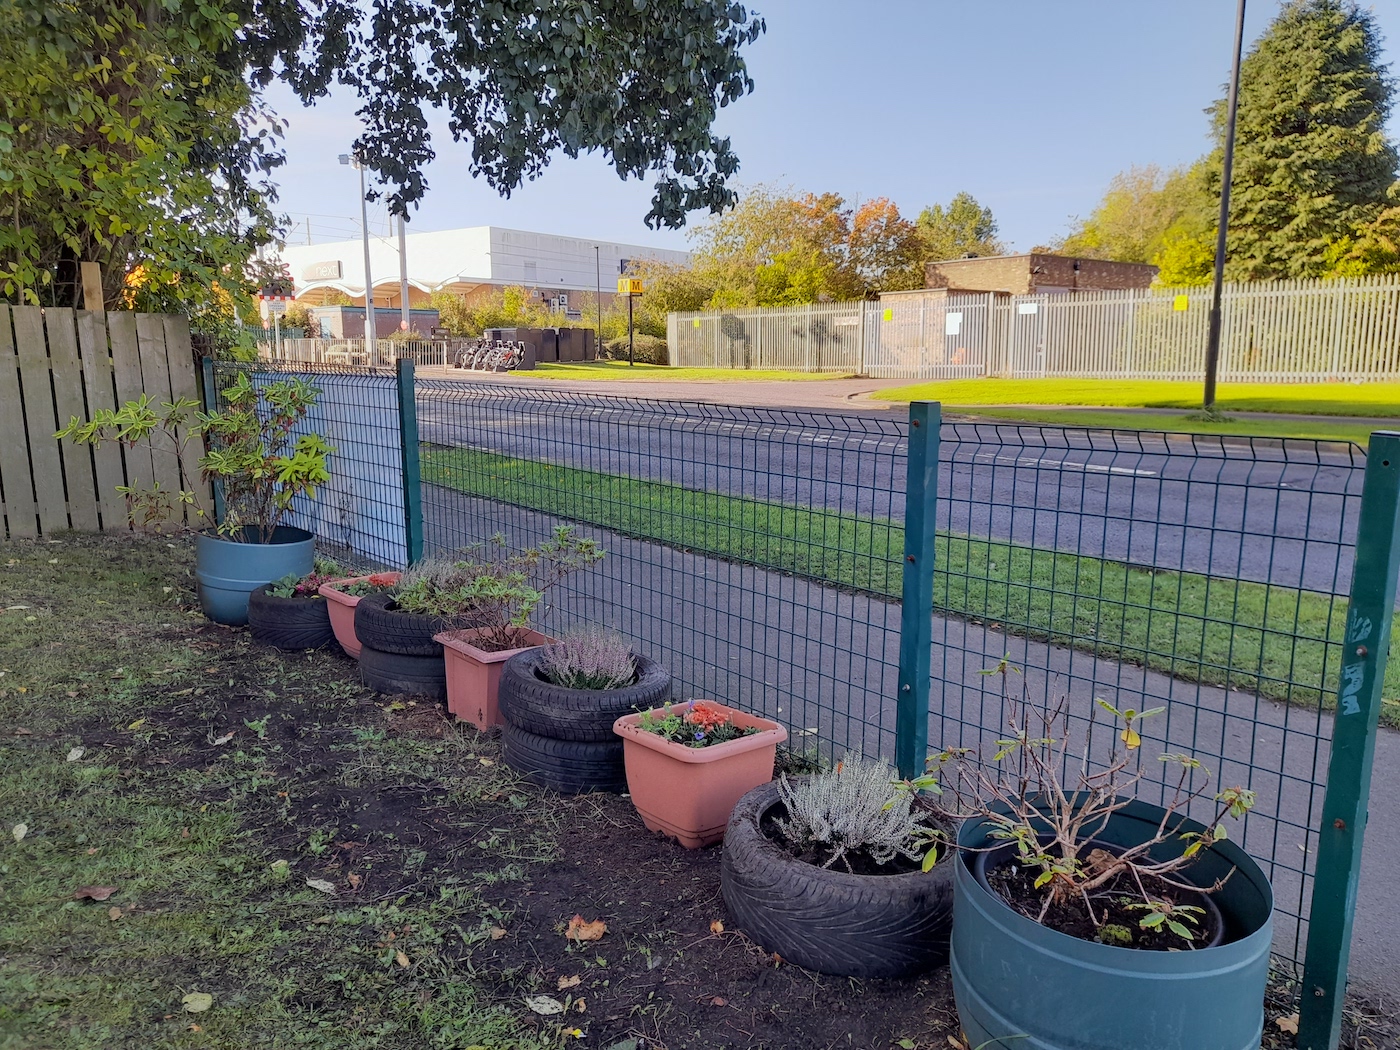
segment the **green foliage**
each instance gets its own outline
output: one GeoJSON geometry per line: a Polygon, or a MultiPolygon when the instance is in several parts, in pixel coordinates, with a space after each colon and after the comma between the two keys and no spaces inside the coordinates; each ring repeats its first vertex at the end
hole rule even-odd
{"type": "Polygon", "coordinates": [[[681,704],[665,703],[659,716],[650,711],[640,713],[638,727],[642,730],[659,736],[668,741],[697,749],[717,745],[760,732],[757,727],[742,728],[734,724],[730,710],[708,701],[691,699],[681,704]]]}
{"type": "MultiPolygon", "coordinates": [[[[631,352],[636,362],[657,365],[667,365],[669,360],[668,344],[665,339],[639,333],[634,336],[631,352]]],[[[625,334],[619,338],[611,340],[604,345],[602,356],[606,359],[625,361],[629,359],[629,340],[625,334]]]]}
{"type": "Polygon", "coordinates": [[[531,291],[522,286],[506,286],[480,298],[470,299],[445,291],[434,293],[430,304],[439,311],[440,324],[456,335],[479,338],[487,328],[501,328],[520,327],[535,328],[559,326],[563,318],[549,310],[547,304],[531,291]]]}
{"type": "Polygon", "coordinates": [[[315,560],[313,571],[303,576],[290,574],[279,579],[268,585],[268,593],[273,596],[286,599],[297,598],[320,599],[319,587],[341,576],[343,571],[333,559],[317,556],[315,560]]]}
{"type": "Polygon", "coordinates": [[[77,261],[94,260],[103,266],[103,297],[107,307],[229,311],[215,289],[240,290],[244,265],[255,247],[271,239],[273,193],[268,175],[283,160],[276,146],[281,126],[266,113],[237,60],[239,18],[223,6],[186,0],[139,6],[104,0],[79,5],[14,0],[0,7],[0,292],[14,301],[66,305],[75,303],[77,261]]]}
{"type": "Polygon", "coordinates": [[[983,257],[1005,254],[1005,247],[996,237],[998,227],[990,208],[981,206],[971,194],[961,191],[950,202],[947,207],[937,204],[925,208],[917,218],[918,232],[924,246],[925,258],[929,261],[951,260],[965,257],[970,254],[983,257]]]}
{"type": "Polygon", "coordinates": [[[1373,221],[1358,228],[1353,235],[1341,237],[1328,246],[1325,255],[1329,277],[1359,277],[1368,275],[1400,272],[1400,207],[1385,208],[1373,221]]]}
{"type": "MultiPolygon", "coordinates": [[[[1329,246],[1377,220],[1389,202],[1388,193],[1396,178],[1397,152],[1384,133],[1394,87],[1382,64],[1380,38],[1374,15],[1349,0],[1287,0],[1277,18],[1244,59],[1241,72],[1237,138],[1225,276],[1230,281],[1317,277],[1327,273],[1329,246]]],[[[1219,144],[1206,163],[1206,191],[1218,202],[1224,149],[1219,144]]],[[[1217,143],[1223,142],[1227,106],[1223,99],[1212,110],[1217,143]]]]}
{"type": "MultiPolygon", "coordinates": [[[[1053,246],[1061,254],[1127,262],[1155,263],[1160,266],[1166,245],[1192,233],[1203,234],[1207,229],[1193,229],[1194,220],[1207,214],[1211,205],[1200,173],[1193,169],[1165,171],[1154,165],[1134,167],[1115,176],[1104,195],[1089,217],[1078,221],[1070,234],[1053,246]]],[[[1209,268],[1211,249],[1207,248],[1207,272],[1209,268]]],[[[1163,277],[1163,283],[1194,283],[1168,281],[1163,277]]]]}

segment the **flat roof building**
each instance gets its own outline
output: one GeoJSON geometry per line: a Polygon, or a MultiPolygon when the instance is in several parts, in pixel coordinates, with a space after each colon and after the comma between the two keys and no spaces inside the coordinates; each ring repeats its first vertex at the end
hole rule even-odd
{"type": "Polygon", "coordinates": [[[1017,255],[966,258],[931,262],[926,265],[925,286],[929,289],[943,289],[950,293],[989,292],[1011,295],[1059,294],[1079,291],[1132,290],[1149,289],[1159,270],[1155,265],[1063,256],[1046,253],[1029,253],[1017,255]]]}

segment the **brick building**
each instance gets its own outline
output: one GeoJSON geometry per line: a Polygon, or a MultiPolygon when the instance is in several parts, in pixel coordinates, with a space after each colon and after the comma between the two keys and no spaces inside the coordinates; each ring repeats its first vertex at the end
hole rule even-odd
{"type": "Polygon", "coordinates": [[[1149,289],[1159,270],[1153,265],[1061,256],[1047,253],[1028,254],[947,260],[927,263],[924,287],[955,293],[994,293],[1016,295],[1068,293],[1078,291],[1149,289]]]}

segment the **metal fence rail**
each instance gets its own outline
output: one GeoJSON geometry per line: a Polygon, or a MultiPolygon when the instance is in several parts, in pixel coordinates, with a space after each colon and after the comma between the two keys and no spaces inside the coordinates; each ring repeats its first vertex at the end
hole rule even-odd
{"type": "MultiPolygon", "coordinates": [[[[673,314],[667,319],[671,361],[677,365],[857,372],[881,377],[952,378],[975,376],[1196,379],[1203,375],[1209,289],[1192,288],[1143,291],[1103,291],[1017,296],[989,293],[951,294],[938,290],[888,294],[878,302],[673,314]]],[[[1223,295],[1220,376],[1223,381],[1367,381],[1393,379],[1400,374],[1400,275],[1363,278],[1227,285],[1223,295]]]]}
{"type": "Polygon", "coordinates": [[[346,338],[335,339],[315,338],[284,338],[279,341],[270,338],[258,341],[259,360],[283,365],[306,364],[345,367],[393,367],[398,359],[410,359],[419,367],[447,367],[451,343],[445,340],[418,340],[346,338]]]}

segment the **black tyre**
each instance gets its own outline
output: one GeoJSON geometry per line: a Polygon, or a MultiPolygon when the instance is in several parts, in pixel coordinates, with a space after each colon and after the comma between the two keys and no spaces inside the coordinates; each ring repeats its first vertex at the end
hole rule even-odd
{"type": "Polygon", "coordinates": [[[622,742],[608,743],[555,740],[507,724],[503,727],[502,754],[505,764],[540,785],[567,795],[591,791],[626,792],[626,782],[622,742]]]}
{"type": "Polygon", "coordinates": [[[327,604],[324,598],[283,598],[269,594],[266,585],[253,590],[249,595],[248,622],[251,636],[255,641],[284,650],[302,650],[319,648],[328,644],[334,639],[327,604]]]}
{"type": "Polygon", "coordinates": [[[663,704],[671,696],[671,676],[663,667],[644,657],[636,656],[637,680],[630,685],[611,690],[590,690],[566,688],[546,681],[538,672],[545,658],[541,648],[520,652],[503,665],[499,686],[499,702],[502,718],[511,725],[554,740],[608,742],[617,740],[611,727],[617,718],[637,710],[649,710],[663,704]]]}
{"type": "Polygon", "coordinates": [[[371,594],[363,598],[357,605],[355,611],[355,631],[362,644],[386,653],[414,656],[434,656],[442,660],[442,645],[433,640],[434,635],[443,631],[471,625],[450,618],[420,613],[405,612],[392,607],[393,596],[385,594],[371,594]]]}
{"type": "Polygon", "coordinates": [[[359,659],[360,679],[368,686],[381,692],[423,695],[443,701],[446,697],[446,671],[443,657],[416,656],[384,652],[363,644],[359,659]]]}
{"type": "Polygon", "coordinates": [[[781,806],[776,784],[768,783],[744,795],[733,812],[722,847],[721,893],[734,923],[765,950],[812,971],[856,978],[892,978],[923,972],[947,961],[952,920],[953,882],[951,857],[941,860],[931,871],[886,875],[860,875],[823,869],[800,861],[770,840],[760,828],[764,815],[781,806]]]}

